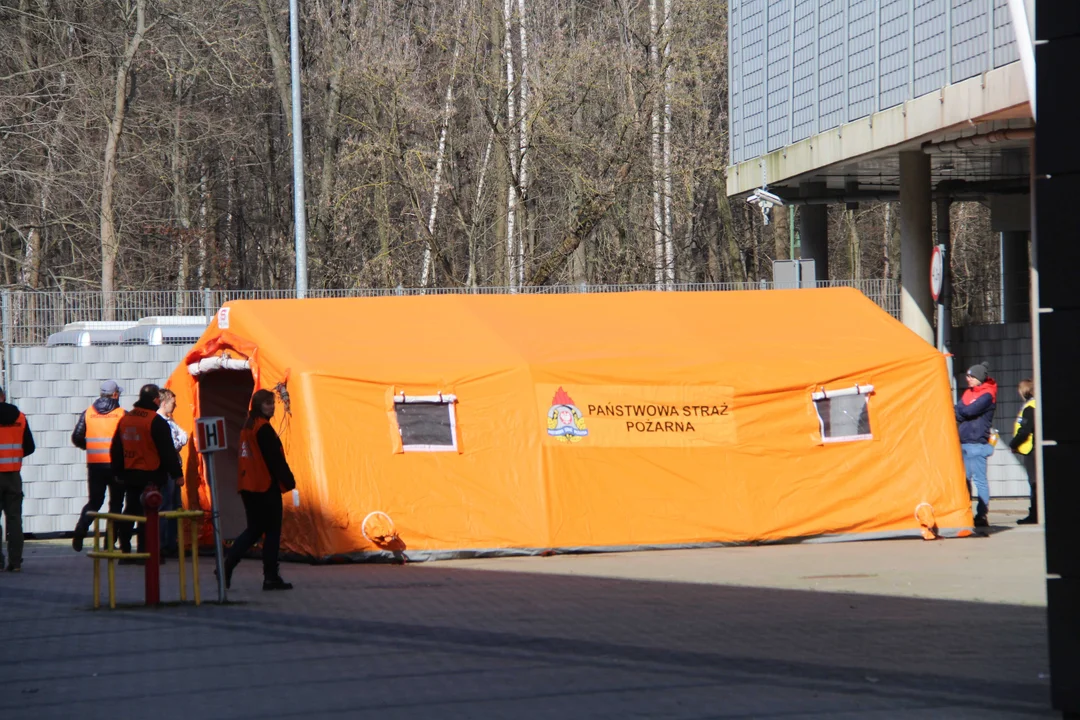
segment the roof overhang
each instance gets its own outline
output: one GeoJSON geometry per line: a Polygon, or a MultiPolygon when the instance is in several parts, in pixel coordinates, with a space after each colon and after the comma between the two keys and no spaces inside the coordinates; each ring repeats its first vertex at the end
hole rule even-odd
{"type": "Polygon", "coordinates": [[[845,164],[886,153],[920,149],[924,142],[952,133],[975,132],[980,123],[1032,120],[1023,68],[1019,62],[1014,62],[866,117],[817,134],[799,142],[729,167],[727,171],[727,192],[729,196],[741,195],[765,184],[771,185],[807,175],[831,166],[845,164]]]}

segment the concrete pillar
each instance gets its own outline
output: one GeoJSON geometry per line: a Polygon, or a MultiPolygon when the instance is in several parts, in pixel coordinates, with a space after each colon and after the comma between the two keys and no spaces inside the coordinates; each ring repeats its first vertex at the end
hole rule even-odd
{"type": "MultiPolygon", "coordinates": [[[[800,259],[813,259],[815,263],[815,273],[817,281],[827,281],[829,277],[828,236],[828,206],[824,204],[807,204],[799,207],[800,259]]],[[[800,184],[800,196],[804,198],[824,198],[827,190],[825,183],[816,182],[800,184]]]]}
{"type": "Polygon", "coordinates": [[[920,151],[899,152],[900,178],[901,283],[901,321],[931,345],[935,340],[932,320],[933,312],[933,302],[930,290],[929,269],[932,250],[932,210],[930,156],[920,151]]]}
{"type": "Polygon", "coordinates": [[[1002,306],[1002,321],[1007,323],[1030,322],[1030,304],[1029,291],[1030,285],[1029,262],[1029,233],[1024,231],[1005,231],[1000,233],[1002,306]]]}

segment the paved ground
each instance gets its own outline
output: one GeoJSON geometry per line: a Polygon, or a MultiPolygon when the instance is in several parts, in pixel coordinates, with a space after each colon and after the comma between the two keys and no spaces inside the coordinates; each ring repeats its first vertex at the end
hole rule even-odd
{"type": "MultiPolygon", "coordinates": [[[[785,718],[1049,718],[1042,532],[1011,524],[1023,512],[1014,503],[992,517],[997,527],[990,537],[939,542],[903,541],[461,561],[399,566],[284,566],[283,573],[298,586],[290,593],[261,593],[258,562],[246,562],[237,570],[230,605],[91,611],[90,562],[59,541],[30,543],[21,575],[0,574],[0,718],[148,718],[370,717],[375,718],[785,718]]],[[[120,567],[122,601],[141,599],[141,568],[120,567]]],[[[175,562],[163,574],[164,598],[176,597],[175,562]]],[[[201,573],[207,595],[213,595],[210,561],[201,573]]]]}

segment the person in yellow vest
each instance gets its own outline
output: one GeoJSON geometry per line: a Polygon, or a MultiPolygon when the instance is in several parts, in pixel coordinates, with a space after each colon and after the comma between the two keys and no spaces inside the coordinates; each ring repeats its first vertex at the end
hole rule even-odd
{"type": "Polygon", "coordinates": [[[1030,501],[1029,514],[1016,522],[1020,524],[1038,524],[1038,514],[1035,457],[1033,450],[1034,446],[1035,414],[1034,383],[1032,379],[1028,378],[1021,381],[1018,385],[1018,392],[1024,404],[1014,423],[1014,437],[1010,444],[1011,451],[1021,456],[1028,478],[1030,493],[1030,501]]]}
{"type": "Polygon", "coordinates": [[[106,489],[109,493],[109,513],[121,513],[123,505],[124,490],[111,466],[110,449],[115,430],[125,412],[120,406],[119,400],[123,388],[113,380],[105,380],[100,387],[100,397],[79,416],[70,439],[75,446],[86,451],[88,494],[88,502],[82,509],[73,534],[72,547],[77,552],[81,551],[85,537],[92,523],[89,513],[99,511],[105,499],[106,489]]]}
{"type": "MultiPolygon", "coordinates": [[[[181,477],[181,462],[173,444],[171,430],[166,419],[159,415],[160,390],[157,385],[147,384],[140,389],[139,398],[131,410],[123,416],[117,426],[110,448],[111,467],[123,484],[125,493],[124,515],[143,515],[141,494],[150,484],[162,489],[166,488],[168,476],[181,477]]],[[[118,523],[121,551],[131,553],[132,523],[118,523]]],[[[145,551],[145,530],[140,522],[138,533],[138,544],[140,551],[145,551]]]]}
{"type": "Polygon", "coordinates": [[[282,444],[270,422],[275,412],[275,396],[270,390],[259,390],[253,394],[250,413],[241,430],[239,441],[238,474],[238,487],[245,510],[247,527],[234,542],[225,561],[225,585],[230,588],[233,571],[244,555],[260,537],[265,536],[262,553],[264,579],[263,590],[287,590],[294,587],[280,577],[278,565],[283,508],[281,495],[295,489],[295,479],[284,455],[282,444]]]}
{"type": "MultiPolygon", "coordinates": [[[[35,451],[34,439],[26,418],[16,405],[7,403],[5,391],[0,387],[0,505],[6,526],[9,556],[6,571],[16,573],[21,571],[23,544],[22,519],[21,515],[23,497],[21,473],[23,459],[35,451]]],[[[0,527],[0,570],[4,569],[3,541],[4,537],[3,527],[0,527]]]]}

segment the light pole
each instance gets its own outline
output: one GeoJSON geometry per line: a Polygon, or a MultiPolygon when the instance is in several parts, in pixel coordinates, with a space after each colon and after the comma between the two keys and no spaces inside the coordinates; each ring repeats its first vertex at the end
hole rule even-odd
{"type": "Polygon", "coordinates": [[[294,211],[296,297],[306,298],[308,281],[307,274],[306,220],[302,121],[301,106],[299,24],[298,0],[290,0],[290,49],[292,108],[294,211]]]}

